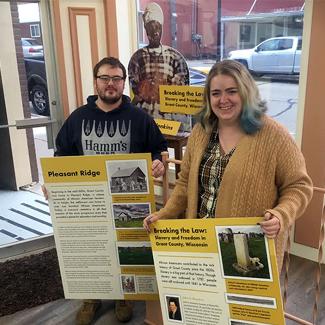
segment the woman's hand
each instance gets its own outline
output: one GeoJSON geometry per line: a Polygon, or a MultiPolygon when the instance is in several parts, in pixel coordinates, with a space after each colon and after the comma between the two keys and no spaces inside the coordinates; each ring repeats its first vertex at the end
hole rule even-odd
{"type": "Polygon", "coordinates": [[[279,219],[274,215],[269,212],[266,212],[264,216],[264,218],[262,222],[260,222],[260,225],[263,231],[268,238],[275,238],[279,232],[281,227],[279,219]]]}
{"type": "Polygon", "coordinates": [[[159,217],[155,215],[150,215],[146,217],[143,221],[143,225],[144,229],[148,232],[146,233],[150,233],[150,224],[151,224],[157,221],[158,219],[159,221],[159,217]]]}

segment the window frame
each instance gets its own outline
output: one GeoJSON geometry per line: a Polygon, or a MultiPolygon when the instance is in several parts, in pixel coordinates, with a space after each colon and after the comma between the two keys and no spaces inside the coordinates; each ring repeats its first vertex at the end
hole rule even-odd
{"type": "Polygon", "coordinates": [[[31,38],[37,38],[38,36],[38,39],[41,35],[40,34],[40,25],[38,24],[30,24],[30,32],[31,38]]]}

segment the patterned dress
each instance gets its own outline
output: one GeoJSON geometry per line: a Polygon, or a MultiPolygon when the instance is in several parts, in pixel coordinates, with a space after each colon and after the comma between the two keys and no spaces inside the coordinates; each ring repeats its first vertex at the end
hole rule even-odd
{"type": "Polygon", "coordinates": [[[161,118],[177,120],[184,123],[190,123],[190,117],[186,115],[164,113],[160,112],[159,85],[189,85],[189,70],[185,58],[176,50],[168,46],[161,45],[157,48],[150,48],[147,46],[135,52],[131,58],[128,66],[128,70],[130,85],[134,95],[132,102],[135,105],[143,108],[154,118],[161,118]]]}

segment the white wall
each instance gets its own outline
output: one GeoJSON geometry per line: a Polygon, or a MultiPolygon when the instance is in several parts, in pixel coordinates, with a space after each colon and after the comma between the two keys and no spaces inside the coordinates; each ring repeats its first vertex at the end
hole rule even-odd
{"type": "MultiPolygon", "coordinates": [[[[64,54],[69,104],[70,112],[77,108],[77,103],[76,98],[72,51],[69,16],[69,7],[82,8],[94,8],[96,11],[96,26],[98,42],[98,52],[99,60],[106,56],[106,36],[105,27],[104,6],[102,1],[96,0],[76,0],[60,0],[60,12],[63,37],[64,54]]],[[[88,17],[84,16],[77,16],[77,29],[79,49],[82,82],[83,100],[86,104],[86,99],[89,95],[94,93],[92,71],[93,65],[91,61],[90,34],[88,17]]]]}
{"type": "MultiPolygon", "coordinates": [[[[128,63],[132,55],[137,49],[137,26],[136,22],[137,10],[135,1],[123,0],[116,0],[116,11],[118,31],[118,37],[119,57],[120,61],[124,64],[127,70],[128,63]]],[[[125,94],[129,94],[129,84],[130,83],[126,82],[125,89],[125,94]]]]}
{"type": "MultiPolygon", "coordinates": [[[[24,118],[23,113],[23,109],[19,77],[16,55],[15,43],[14,39],[11,15],[9,2],[0,2],[0,25],[2,46],[0,48],[0,67],[3,86],[5,103],[7,111],[8,123],[10,125],[15,124],[15,121],[24,118]]],[[[9,128],[10,139],[13,157],[13,161],[15,170],[17,187],[20,187],[31,183],[32,181],[29,158],[27,139],[25,130],[18,130],[15,128],[9,128]]]]}

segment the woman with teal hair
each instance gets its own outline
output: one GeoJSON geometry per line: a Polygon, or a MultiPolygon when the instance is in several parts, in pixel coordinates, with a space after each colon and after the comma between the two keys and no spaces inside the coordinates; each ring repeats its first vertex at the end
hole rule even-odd
{"type": "Polygon", "coordinates": [[[286,241],[289,227],[305,210],[312,196],[312,182],[306,171],[304,157],[291,136],[286,129],[265,114],[266,105],[261,99],[255,82],[248,70],[241,63],[231,60],[224,60],[217,63],[211,68],[205,84],[203,109],[199,115],[199,122],[195,126],[190,136],[175,188],[165,207],[144,219],[144,227],[150,232],[150,224],[161,218],[176,218],[186,211],[186,218],[252,217],[263,216],[263,221],[259,224],[268,238],[275,238],[279,271],[281,270],[286,241]]]}
{"type": "MultiPolygon", "coordinates": [[[[235,91],[228,91],[229,95],[239,96],[242,104],[240,118],[237,122],[244,133],[249,134],[253,134],[259,130],[263,123],[262,118],[267,109],[265,102],[260,99],[259,91],[255,82],[251,75],[242,64],[232,60],[223,60],[212,67],[208,75],[206,82],[206,86],[204,90],[204,107],[199,116],[199,120],[203,128],[208,131],[218,127],[218,114],[212,109],[211,102],[214,103],[214,97],[220,98],[215,95],[211,96],[211,87],[213,87],[212,81],[217,76],[222,79],[226,76],[228,80],[233,79],[232,82],[236,84],[235,91]]],[[[223,119],[221,115],[221,126],[222,128],[223,119]]]]}

